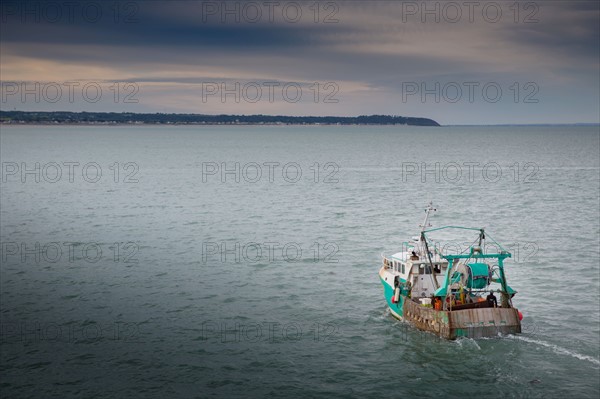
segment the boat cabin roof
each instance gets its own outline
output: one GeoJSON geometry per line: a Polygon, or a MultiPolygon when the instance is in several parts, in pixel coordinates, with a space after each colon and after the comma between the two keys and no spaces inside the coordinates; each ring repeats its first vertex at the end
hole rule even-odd
{"type": "MultiPolygon", "coordinates": [[[[412,251],[405,251],[399,252],[390,256],[391,260],[406,262],[410,260],[412,264],[429,263],[428,256],[419,256],[419,260],[411,260],[412,251]]],[[[448,262],[447,260],[441,257],[437,253],[431,254],[431,261],[434,263],[447,264],[448,262]]]]}

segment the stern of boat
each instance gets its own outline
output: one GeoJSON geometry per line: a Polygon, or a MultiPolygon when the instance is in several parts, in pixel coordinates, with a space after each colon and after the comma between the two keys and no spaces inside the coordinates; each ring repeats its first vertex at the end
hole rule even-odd
{"type": "Polygon", "coordinates": [[[407,300],[404,306],[404,317],[418,328],[422,330],[432,332],[446,339],[455,339],[460,337],[473,338],[496,337],[500,335],[521,333],[521,325],[518,310],[514,308],[504,308],[490,307],[449,311],[437,310],[423,306],[412,300],[407,300]]]}

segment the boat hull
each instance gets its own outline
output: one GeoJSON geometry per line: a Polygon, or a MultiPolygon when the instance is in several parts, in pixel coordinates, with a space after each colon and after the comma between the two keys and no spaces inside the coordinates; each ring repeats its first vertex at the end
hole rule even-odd
{"type": "Polygon", "coordinates": [[[405,296],[401,295],[400,294],[398,303],[392,303],[392,299],[394,292],[393,288],[382,279],[382,283],[384,287],[384,295],[388,306],[393,316],[401,320],[403,319],[403,308],[404,304],[407,299],[405,296]]]}
{"type": "Polygon", "coordinates": [[[421,330],[431,332],[445,339],[454,339],[462,337],[473,338],[495,337],[499,335],[516,334],[521,332],[521,325],[517,308],[493,308],[493,307],[447,311],[438,311],[421,305],[409,299],[404,302],[403,311],[403,318],[421,330]]]}
{"type": "Polygon", "coordinates": [[[381,278],[384,289],[385,299],[392,314],[397,318],[408,322],[421,330],[431,332],[443,338],[453,340],[461,337],[474,338],[495,337],[499,335],[516,334],[521,332],[521,325],[518,310],[514,308],[498,308],[490,307],[449,311],[437,310],[422,305],[401,294],[398,303],[392,303],[393,287],[381,278]]]}

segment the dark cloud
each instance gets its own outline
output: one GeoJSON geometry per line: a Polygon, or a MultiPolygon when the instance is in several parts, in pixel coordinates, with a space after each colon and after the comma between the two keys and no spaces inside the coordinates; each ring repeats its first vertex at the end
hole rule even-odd
{"type": "MultiPolygon", "coordinates": [[[[358,2],[333,2],[341,7],[338,14],[339,23],[326,24],[313,22],[314,15],[305,15],[298,23],[291,23],[280,15],[272,21],[265,15],[254,24],[242,15],[238,24],[234,15],[206,14],[215,7],[243,7],[243,2],[171,1],[164,0],[101,2],[80,1],[79,9],[90,3],[102,5],[102,17],[93,22],[76,13],[71,22],[65,8],[57,22],[50,22],[50,16],[42,16],[36,24],[35,13],[25,14],[25,24],[21,21],[23,9],[36,10],[35,6],[25,6],[21,4],[69,4],[78,2],[3,1],[3,22],[0,29],[3,44],[12,45],[11,49],[30,44],[47,46],[110,46],[116,48],[156,48],[156,60],[161,62],[162,52],[172,48],[179,52],[212,51],[219,53],[273,55],[307,51],[311,55],[318,55],[320,49],[326,48],[330,59],[338,57],[345,63],[344,52],[335,51],[337,45],[356,45],[359,54],[361,44],[377,46],[381,44],[420,40],[421,33],[437,30],[440,40],[444,40],[444,31],[455,31],[457,26],[448,22],[421,24],[418,17],[411,17],[407,23],[403,22],[403,2],[358,2]],[[127,21],[125,9],[128,4],[137,4],[131,21],[127,21]],[[120,17],[114,17],[115,4],[121,4],[120,17]],[[389,20],[380,22],[376,19],[384,12],[389,20]],[[380,13],[371,15],[365,13],[374,10],[380,13]]],[[[562,54],[585,57],[597,57],[600,46],[598,1],[557,2],[542,5],[536,16],[538,23],[506,24],[502,27],[492,24],[469,24],[464,16],[462,26],[475,37],[482,31],[494,31],[497,37],[519,46],[529,46],[562,54]]],[[[305,2],[300,2],[305,13],[312,6],[305,2]]],[[[422,42],[424,48],[432,43],[422,42]]],[[[497,44],[491,41],[490,48],[497,44]]],[[[512,16],[504,16],[510,21],[512,16]]],[[[63,50],[61,57],[67,56],[63,50]]],[[[102,54],[108,58],[112,54],[102,54]]]]}
{"type": "MultiPolygon", "coordinates": [[[[203,16],[201,4],[214,2],[148,1],[149,5],[138,2],[123,2],[128,3],[141,4],[135,14],[135,19],[129,22],[123,21],[123,16],[118,18],[114,16],[114,2],[96,3],[102,5],[102,17],[92,19],[80,16],[71,18],[63,11],[63,17],[54,22],[43,16],[37,21],[35,13],[21,15],[24,6],[3,6],[2,41],[6,43],[26,43],[92,45],[129,46],[133,47],[142,46],[214,47],[225,48],[235,51],[250,47],[278,49],[292,47],[296,48],[319,44],[328,31],[344,32],[349,29],[338,24],[321,24],[291,23],[282,18],[274,18],[272,23],[266,16],[254,24],[242,16],[237,23],[235,16],[225,16],[225,21],[218,15],[203,16]]],[[[72,2],[58,3],[67,4],[72,2]]]]}
{"type": "Polygon", "coordinates": [[[575,1],[568,4],[561,3],[545,5],[545,12],[541,13],[539,22],[528,24],[516,24],[510,29],[503,30],[502,35],[509,41],[519,45],[543,50],[558,57],[569,56],[576,60],[586,59],[586,62],[594,61],[598,62],[600,51],[600,2],[587,2],[575,1]]]}

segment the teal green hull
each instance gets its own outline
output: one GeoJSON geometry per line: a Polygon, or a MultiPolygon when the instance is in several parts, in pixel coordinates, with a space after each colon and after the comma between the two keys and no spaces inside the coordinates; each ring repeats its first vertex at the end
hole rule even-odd
{"type": "Polygon", "coordinates": [[[394,293],[393,288],[380,278],[380,280],[384,288],[384,293],[385,299],[390,309],[396,316],[403,317],[403,308],[405,297],[400,294],[398,303],[393,303],[392,300],[394,293]]]}

